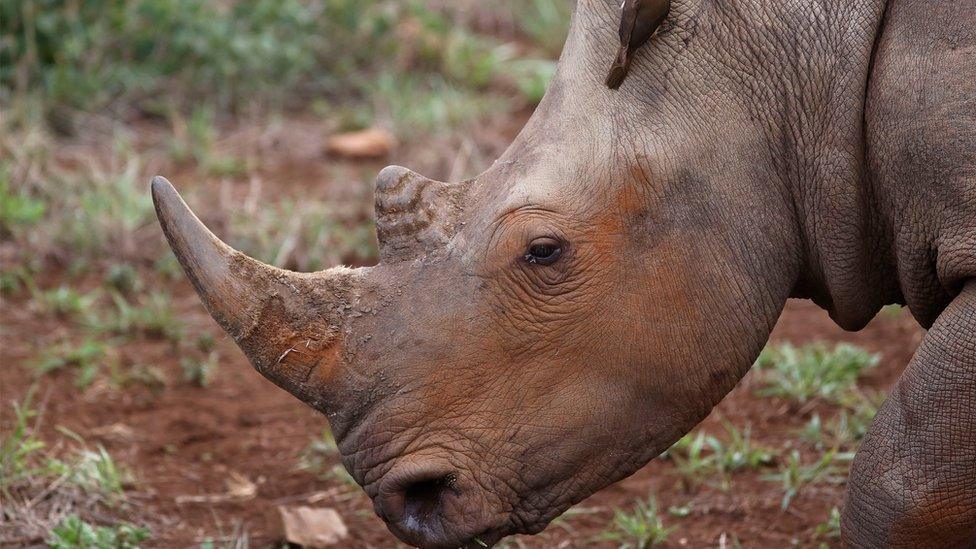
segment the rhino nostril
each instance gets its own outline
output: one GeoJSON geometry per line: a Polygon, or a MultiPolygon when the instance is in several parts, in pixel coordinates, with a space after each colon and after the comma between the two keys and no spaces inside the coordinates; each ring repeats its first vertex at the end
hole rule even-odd
{"type": "Polygon", "coordinates": [[[415,522],[415,526],[422,526],[438,515],[440,511],[444,496],[453,488],[457,478],[453,473],[440,477],[420,480],[407,485],[403,492],[404,500],[404,518],[406,523],[415,522]]]}
{"type": "Polygon", "coordinates": [[[389,475],[381,487],[376,502],[377,510],[385,520],[415,534],[427,532],[440,523],[446,507],[450,505],[446,500],[459,496],[458,475],[449,467],[437,466],[433,464],[416,464],[407,466],[389,475]]]}

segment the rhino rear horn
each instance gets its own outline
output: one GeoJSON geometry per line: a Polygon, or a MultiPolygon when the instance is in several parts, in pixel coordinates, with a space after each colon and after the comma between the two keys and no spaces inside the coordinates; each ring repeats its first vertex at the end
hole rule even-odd
{"type": "Polygon", "coordinates": [[[375,212],[381,264],[421,258],[443,249],[458,228],[458,218],[464,193],[470,181],[451,184],[432,180],[408,169],[398,166],[388,166],[377,175],[375,212]]]}
{"type": "Polygon", "coordinates": [[[350,269],[339,267],[315,273],[297,273],[272,267],[235,250],[216,237],[193,213],[170,182],[160,176],[152,180],[151,191],[158,218],[169,244],[207,309],[216,322],[233,337],[257,370],[270,380],[314,407],[324,409],[328,403],[318,401],[332,380],[342,345],[342,333],[347,317],[364,290],[367,269],[350,269]]]}

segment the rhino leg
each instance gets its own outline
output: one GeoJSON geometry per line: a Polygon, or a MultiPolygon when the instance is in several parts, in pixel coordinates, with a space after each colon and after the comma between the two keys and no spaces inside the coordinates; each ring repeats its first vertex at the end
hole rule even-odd
{"type": "Polygon", "coordinates": [[[937,547],[976,548],[976,281],[970,281],[932,326],[904,374],[881,409],[855,460],[849,482],[843,525],[844,540],[851,547],[937,547]]]}

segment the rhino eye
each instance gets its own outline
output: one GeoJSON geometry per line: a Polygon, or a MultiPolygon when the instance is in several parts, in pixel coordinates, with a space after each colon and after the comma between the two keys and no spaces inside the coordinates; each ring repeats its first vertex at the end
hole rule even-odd
{"type": "Polygon", "coordinates": [[[560,243],[556,240],[551,238],[543,238],[532,241],[522,259],[528,263],[542,265],[550,265],[557,261],[561,254],[562,250],[560,243]]]}

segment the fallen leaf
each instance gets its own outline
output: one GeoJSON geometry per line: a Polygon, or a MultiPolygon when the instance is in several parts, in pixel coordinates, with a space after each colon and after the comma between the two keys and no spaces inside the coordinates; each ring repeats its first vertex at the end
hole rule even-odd
{"type": "Polygon", "coordinates": [[[189,495],[176,496],[175,500],[177,504],[190,503],[217,503],[233,501],[246,501],[254,498],[257,493],[257,485],[245,476],[232,470],[225,482],[228,492],[221,494],[189,495]]]}
{"type": "Polygon", "coordinates": [[[348,530],[340,516],[333,508],[315,508],[304,506],[289,507],[280,505],[278,509],[282,519],[286,540],[291,543],[310,548],[319,548],[331,546],[348,537],[348,530]]]}
{"type": "Polygon", "coordinates": [[[253,498],[257,493],[257,485],[245,476],[239,473],[232,471],[225,482],[228,489],[227,495],[231,498],[237,500],[248,500],[253,498]]]}

